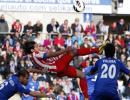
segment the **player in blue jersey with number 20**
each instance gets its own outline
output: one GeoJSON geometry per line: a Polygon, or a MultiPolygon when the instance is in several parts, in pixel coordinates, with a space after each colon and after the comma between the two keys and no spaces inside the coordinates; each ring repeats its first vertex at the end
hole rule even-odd
{"type": "Polygon", "coordinates": [[[117,80],[120,73],[120,72],[124,72],[126,74],[130,76],[130,70],[128,70],[124,64],[119,60],[114,58],[115,50],[114,44],[109,43],[104,47],[105,53],[105,58],[100,59],[96,62],[95,67],[92,67],[91,72],[92,73],[96,72],[96,70],[98,74],[94,89],[94,91],[90,99],[91,100],[120,100],[120,98],[118,94],[118,89],[117,80]]]}

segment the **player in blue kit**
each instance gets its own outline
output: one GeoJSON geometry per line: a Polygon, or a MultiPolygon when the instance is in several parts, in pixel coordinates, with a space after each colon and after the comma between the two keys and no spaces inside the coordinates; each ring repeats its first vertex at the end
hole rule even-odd
{"type": "Polygon", "coordinates": [[[0,100],[7,100],[11,97],[16,93],[18,92],[28,94],[35,97],[51,97],[51,95],[45,95],[45,94],[40,92],[30,91],[30,90],[25,88],[24,86],[23,88],[23,85],[27,85],[29,76],[29,72],[25,70],[22,70],[17,73],[19,74],[13,75],[8,79],[1,84],[0,85],[0,100]]]}
{"type": "Polygon", "coordinates": [[[119,98],[117,88],[118,87],[117,82],[118,77],[120,73],[120,72],[124,72],[126,74],[130,76],[130,70],[128,70],[124,64],[119,60],[114,58],[115,50],[115,48],[113,44],[109,43],[105,46],[104,51],[105,49],[105,56],[107,57],[98,60],[95,65],[95,67],[92,67],[91,72],[92,73],[94,73],[96,70],[98,74],[94,89],[94,91],[90,99],[91,100],[120,100],[120,96],[119,98]]]}
{"type": "Polygon", "coordinates": [[[88,66],[84,69],[84,71],[86,78],[88,86],[88,94],[89,98],[90,98],[94,90],[94,86],[97,78],[97,73],[92,75],[87,73],[90,73],[92,67],[94,67],[96,62],[99,58],[98,56],[93,56],[92,59],[92,64],[88,66]]]}

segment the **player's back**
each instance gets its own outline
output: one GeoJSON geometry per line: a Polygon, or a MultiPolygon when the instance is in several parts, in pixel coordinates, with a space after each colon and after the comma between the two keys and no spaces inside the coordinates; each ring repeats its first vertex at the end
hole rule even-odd
{"type": "Polygon", "coordinates": [[[115,94],[117,94],[117,85],[118,87],[117,83],[117,79],[119,75],[120,71],[122,71],[126,73],[127,75],[129,72],[129,70],[127,70],[122,62],[116,59],[112,58],[104,58],[99,60],[98,60],[95,65],[95,69],[99,70],[98,71],[98,75],[97,80],[95,84],[95,89],[94,89],[96,93],[110,93],[114,95],[115,94]]]}
{"type": "Polygon", "coordinates": [[[9,98],[17,92],[16,89],[16,85],[15,85],[18,81],[17,82],[18,78],[14,75],[9,78],[9,79],[5,81],[1,84],[0,85],[0,100],[4,99],[8,99],[9,98]]]}

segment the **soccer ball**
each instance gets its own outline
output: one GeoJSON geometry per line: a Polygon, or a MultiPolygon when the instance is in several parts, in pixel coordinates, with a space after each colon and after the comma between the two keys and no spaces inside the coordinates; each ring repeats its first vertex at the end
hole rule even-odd
{"type": "Polygon", "coordinates": [[[74,0],[74,2],[73,7],[76,12],[80,12],[84,11],[85,7],[85,2],[84,4],[83,0],[74,0]]]}

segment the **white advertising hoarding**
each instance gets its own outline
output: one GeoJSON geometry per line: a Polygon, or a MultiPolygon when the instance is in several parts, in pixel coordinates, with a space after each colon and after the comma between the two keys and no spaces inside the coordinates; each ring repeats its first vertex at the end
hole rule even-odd
{"type": "Polygon", "coordinates": [[[118,7],[117,14],[130,14],[130,0],[123,0],[123,4],[120,4],[118,7]]]}
{"type": "MultiPolygon", "coordinates": [[[[0,0],[0,10],[3,11],[26,11],[35,12],[33,11],[40,12],[76,12],[73,9],[73,0],[0,0]]],[[[85,0],[83,1],[87,4],[86,5],[84,13],[98,13],[111,14],[112,12],[111,0],[85,0]]]]}

